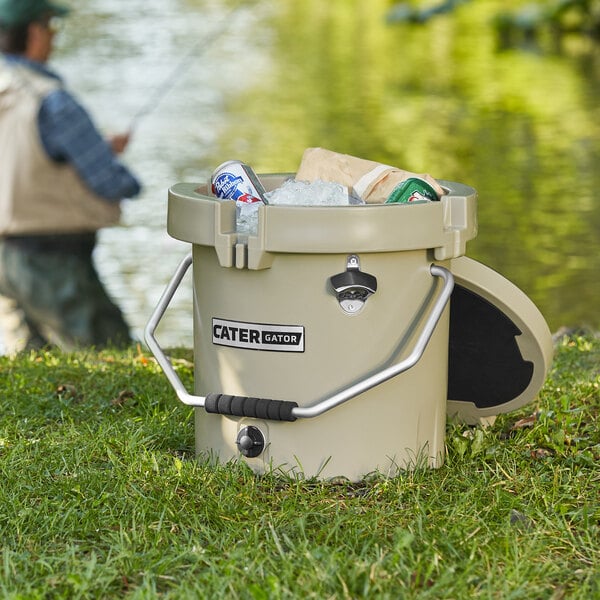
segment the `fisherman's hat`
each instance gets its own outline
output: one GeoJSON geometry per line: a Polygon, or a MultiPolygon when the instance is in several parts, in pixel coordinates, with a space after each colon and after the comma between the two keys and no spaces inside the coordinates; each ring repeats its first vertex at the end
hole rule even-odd
{"type": "Polygon", "coordinates": [[[64,16],[71,10],[67,7],[47,0],[0,0],[0,26],[11,27],[22,25],[39,20],[45,17],[60,16],[64,16]]]}

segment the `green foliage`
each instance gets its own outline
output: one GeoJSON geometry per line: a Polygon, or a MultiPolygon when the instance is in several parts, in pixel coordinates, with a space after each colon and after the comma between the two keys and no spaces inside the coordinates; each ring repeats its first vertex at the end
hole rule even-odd
{"type": "Polygon", "coordinates": [[[512,11],[501,11],[495,18],[495,26],[504,46],[517,45],[521,43],[538,41],[541,35],[548,32],[557,37],[569,34],[585,35],[597,41],[600,41],[600,2],[596,0],[539,0],[535,2],[529,2],[519,9],[512,11]]]}
{"type": "MultiPolygon", "coordinates": [[[[554,35],[575,34],[587,35],[600,40],[600,3],[596,0],[528,0],[516,8],[499,10],[494,17],[494,25],[502,43],[506,47],[534,41],[544,29],[549,29],[554,35]]],[[[438,16],[451,13],[470,0],[438,0],[438,3],[404,2],[393,5],[387,14],[387,22],[392,23],[406,23],[423,24],[438,16]]]]}
{"type": "MultiPolygon", "coordinates": [[[[448,425],[446,465],[437,470],[420,469],[391,479],[375,476],[357,483],[294,479],[275,474],[256,476],[242,464],[215,465],[195,458],[192,410],[179,403],[155,361],[142,352],[33,353],[13,359],[0,357],[0,485],[2,557],[0,564],[0,595],[4,598],[351,598],[594,598],[600,593],[597,565],[600,560],[600,476],[600,393],[600,340],[589,337],[566,337],[558,343],[555,364],[536,404],[519,413],[502,416],[488,429],[448,425]]],[[[170,352],[180,376],[191,387],[191,352],[170,352]]]]}

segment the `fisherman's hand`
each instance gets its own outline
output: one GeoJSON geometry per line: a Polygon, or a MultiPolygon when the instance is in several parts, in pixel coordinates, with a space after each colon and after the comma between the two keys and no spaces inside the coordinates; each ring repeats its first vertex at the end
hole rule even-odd
{"type": "Polygon", "coordinates": [[[130,140],[130,133],[126,133],[124,134],[117,134],[109,137],[108,141],[112,149],[115,154],[120,154],[124,151],[128,144],[130,140]]]}

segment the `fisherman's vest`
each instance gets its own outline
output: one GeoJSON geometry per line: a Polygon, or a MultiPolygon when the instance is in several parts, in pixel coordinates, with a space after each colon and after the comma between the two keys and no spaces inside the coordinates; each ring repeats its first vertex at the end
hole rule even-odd
{"type": "Polygon", "coordinates": [[[42,145],[37,124],[37,117],[42,100],[48,93],[61,85],[58,81],[20,66],[9,66],[0,61],[0,236],[92,232],[117,223],[120,215],[119,203],[104,200],[86,187],[72,166],[55,162],[48,157],[42,145]]]}

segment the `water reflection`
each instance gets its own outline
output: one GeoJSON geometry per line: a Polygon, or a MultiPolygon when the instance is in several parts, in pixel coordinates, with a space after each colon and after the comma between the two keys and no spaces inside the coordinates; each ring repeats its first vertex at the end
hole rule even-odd
{"type": "MultiPolygon", "coordinates": [[[[238,5],[206,0],[92,0],[74,5],[54,62],[106,130],[123,130],[195,43],[223,27],[223,34],[206,47],[198,46],[198,55],[152,112],[139,123],[126,159],[146,184],[142,199],[126,205],[124,227],[103,231],[97,255],[100,270],[138,334],[188,245],[170,238],[165,231],[167,188],[175,182],[203,180],[215,165],[231,157],[248,161],[259,171],[294,171],[304,148],[317,145],[470,184],[480,192],[480,236],[468,246],[468,254],[497,269],[527,292],[541,309],[553,330],[564,324],[600,325],[594,302],[599,297],[600,227],[598,161],[600,157],[600,54],[598,48],[578,40],[562,55],[514,50],[498,53],[489,21],[502,2],[473,3],[424,27],[388,26],[383,19],[389,6],[386,1],[329,3],[313,0],[267,1],[238,5]]],[[[189,280],[176,296],[157,335],[165,345],[191,344],[191,293],[189,280]]]]}

